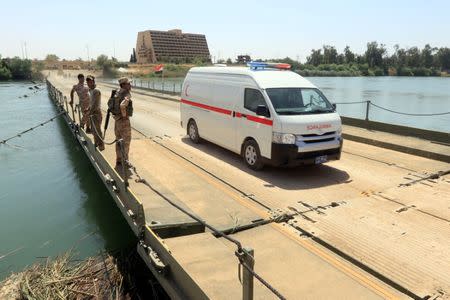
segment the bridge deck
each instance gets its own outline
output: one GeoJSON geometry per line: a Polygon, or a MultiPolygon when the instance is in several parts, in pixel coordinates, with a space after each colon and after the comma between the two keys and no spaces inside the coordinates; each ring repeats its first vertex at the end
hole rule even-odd
{"type": "MultiPolygon", "coordinates": [[[[313,298],[375,298],[448,296],[450,292],[450,238],[450,177],[446,175],[433,179],[425,179],[428,175],[450,170],[450,164],[345,140],[343,159],[325,165],[293,169],[268,168],[261,172],[248,171],[239,156],[209,143],[194,145],[187,140],[179,126],[178,103],[135,93],[133,97],[135,111],[132,121],[134,127],[130,158],[139,175],[146,179],[154,189],[221,230],[228,230],[270,218],[269,210],[296,213],[295,217],[287,222],[267,224],[230,235],[255,250],[255,270],[288,298],[308,297],[313,298]]],[[[181,284],[173,290],[190,290],[179,279],[186,275],[209,298],[240,298],[241,288],[237,274],[238,267],[233,244],[215,237],[198,223],[175,208],[144,185],[133,180],[138,177],[130,171],[129,176],[130,189],[142,203],[146,223],[159,237],[149,233],[149,239],[161,243],[155,246],[163,261],[171,265],[174,278],[163,277],[155,273],[164,286],[181,284]]],[[[52,75],[49,80],[67,95],[72,84],[65,79],[52,75]]],[[[268,290],[255,281],[255,298],[265,298],[273,296],[268,290]]],[[[113,166],[115,161],[114,146],[107,146],[103,154],[107,162],[113,166]]],[[[110,86],[98,84],[104,95],[109,95],[110,86]]],[[[112,121],[105,140],[113,140],[112,121]]]]}

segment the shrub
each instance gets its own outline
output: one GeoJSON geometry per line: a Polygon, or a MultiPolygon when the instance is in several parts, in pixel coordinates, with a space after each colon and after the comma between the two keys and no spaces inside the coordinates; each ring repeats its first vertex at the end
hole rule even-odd
{"type": "Polygon", "coordinates": [[[404,68],[399,68],[397,74],[398,72],[398,76],[412,76],[414,75],[411,68],[407,67],[402,67],[404,68]]]}
{"type": "Polygon", "coordinates": [[[430,76],[442,76],[441,73],[442,72],[438,69],[432,68],[430,69],[431,73],[430,76]]]}
{"type": "Polygon", "coordinates": [[[10,61],[7,67],[8,67],[11,73],[13,79],[30,79],[31,77],[32,69],[32,65],[31,60],[25,59],[23,60],[18,57],[13,57],[10,61]]]}
{"type": "Polygon", "coordinates": [[[388,73],[386,73],[390,76],[396,76],[397,74],[397,69],[393,67],[389,67],[388,69],[388,73]]]}
{"type": "Polygon", "coordinates": [[[10,70],[3,66],[2,68],[0,65],[0,80],[10,80],[12,78],[12,74],[11,74],[10,70]]]}
{"type": "Polygon", "coordinates": [[[103,76],[107,78],[114,78],[118,76],[118,74],[117,69],[111,66],[106,65],[104,66],[103,67],[103,76]]]}
{"type": "Polygon", "coordinates": [[[373,71],[374,75],[377,76],[383,76],[384,74],[384,70],[380,68],[375,68],[373,71]]]}
{"type": "Polygon", "coordinates": [[[415,77],[416,76],[430,76],[432,72],[431,71],[430,69],[423,67],[419,68],[413,68],[412,71],[415,77]]]}

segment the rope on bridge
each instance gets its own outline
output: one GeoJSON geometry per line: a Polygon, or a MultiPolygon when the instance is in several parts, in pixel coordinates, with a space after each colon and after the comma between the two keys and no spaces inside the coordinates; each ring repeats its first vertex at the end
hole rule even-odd
{"type": "Polygon", "coordinates": [[[106,145],[110,145],[114,144],[120,140],[118,140],[116,139],[111,142],[106,142],[104,138],[99,134],[95,126],[95,120],[94,120],[92,115],[89,116],[91,122],[91,126],[94,130],[94,134],[106,145]]]}
{"type": "Polygon", "coordinates": [[[369,102],[367,101],[356,101],[354,102],[334,102],[334,104],[340,104],[338,105],[345,104],[360,104],[369,102]]]}
{"type": "Polygon", "coordinates": [[[333,104],[337,104],[341,105],[354,104],[361,104],[365,103],[371,105],[375,107],[392,113],[404,115],[413,116],[432,116],[449,115],[450,113],[450,112],[434,113],[427,113],[423,114],[415,113],[409,113],[401,112],[389,109],[376,104],[370,101],[357,101],[353,102],[337,102],[333,104]]]}
{"type": "Polygon", "coordinates": [[[1,144],[5,144],[10,140],[19,137],[24,134],[29,132],[37,128],[45,125],[51,122],[55,119],[62,115],[66,114],[66,112],[64,111],[62,112],[61,112],[49,119],[35,126],[21,132],[15,135],[0,141],[0,146],[1,144]]]}
{"type": "Polygon", "coordinates": [[[160,192],[152,186],[143,178],[137,173],[136,167],[132,165],[127,160],[127,163],[134,172],[138,179],[134,180],[138,183],[142,183],[170,204],[204,226],[209,229],[217,235],[223,238],[236,245],[237,249],[235,253],[239,260],[239,264],[248,270],[251,274],[280,299],[286,299],[280,292],[266,281],[259,275],[248,266],[239,254],[244,253],[248,256],[253,260],[254,260],[253,256],[247,251],[242,246],[240,241],[229,236],[223,232],[217,229],[200,218],[193,214],[188,211],[176,203],[160,192]]]}
{"type": "Polygon", "coordinates": [[[433,116],[446,115],[450,114],[450,112],[436,113],[422,114],[412,113],[408,113],[400,112],[385,108],[375,104],[371,102],[370,103],[371,105],[378,108],[389,112],[403,115],[414,116],[433,116]]]}

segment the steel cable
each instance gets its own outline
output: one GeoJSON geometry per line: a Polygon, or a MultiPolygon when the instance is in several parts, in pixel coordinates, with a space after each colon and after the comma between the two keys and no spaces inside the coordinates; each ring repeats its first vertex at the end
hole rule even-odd
{"type": "Polygon", "coordinates": [[[403,115],[414,116],[433,116],[446,115],[450,114],[450,112],[436,113],[425,114],[411,113],[406,113],[393,110],[377,105],[370,101],[357,101],[353,102],[335,102],[334,104],[344,105],[349,104],[355,104],[370,103],[368,104],[378,108],[389,112],[403,115]]]}
{"type": "MultiPolygon", "coordinates": [[[[177,204],[160,192],[154,188],[143,178],[137,173],[136,167],[132,165],[127,161],[128,166],[133,170],[138,179],[134,180],[138,183],[142,183],[170,204],[190,217],[212,231],[218,236],[222,237],[227,240],[231,242],[237,246],[237,252],[243,252],[253,260],[254,260],[253,256],[245,250],[242,246],[241,242],[235,239],[230,237],[221,231],[212,226],[208,224],[203,220],[188,211],[177,204]]],[[[240,264],[244,266],[253,276],[265,286],[280,299],[287,299],[282,295],[272,286],[259,275],[248,267],[238,255],[236,252],[236,254],[240,264]]]]}
{"type": "Polygon", "coordinates": [[[0,141],[0,144],[5,144],[10,140],[19,137],[24,134],[33,130],[41,126],[43,126],[51,122],[58,117],[67,113],[64,111],[59,113],[50,119],[41,123],[35,126],[21,132],[17,134],[6,139],[0,141]]]}
{"type": "Polygon", "coordinates": [[[431,116],[446,115],[450,114],[450,112],[436,113],[424,114],[408,113],[400,112],[385,108],[381,106],[375,104],[371,102],[370,101],[370,105],[371,105],[378,108],[389,112],[403,115],[414,116],[431,116]]]}
{"type": "Polygon", "coordinates": [[[259,275],[254,271],[246,264],[243,262],[239,263],[245,268],[246,268],[248,272],[249,272],[256,278],[267,288],[280,299],[285,300],[286,298],[277,290],[266,281],[259,275]]]}
{"type": "MultiPolygon", "coordinates": [[[[94,131],[94,133],[97,137],[101,139],[103,143],[107,145],[111,145],[117,142],[119,141],[116,138],[114,141],[110,142],[106,142],[101,136],[102,135],[99,135],[97,130],[95,126],[90,126],[93,127],[94,131]]],[[[91,125],[94,125],[95,123],[94,119],[93,121],[93,117],[91,114],[89,117],[91,121],[91,125]]]]}
{"type": "Polygon", "coordinates": [[[367,101],[356,101],[354,102],[335,102],[332,104],[341,104],[339,105],[344,104],[360,104],[369,102],[367,101]]]}
{"type": "Polygon", "coordinates": [[[132,165],[128,160],[127,163],[134,172],[139,179],[134,180],[138,183],[142,183],[148,187],[157,194],[173,206],[209,229],[219,236],[220,236],[235,244],[240,252],[243,250],[241,243],[239,241],[228,236],[221,231],[208,224],[201,219],[180,206],[154,188],[143,178],[137,173],[136,167],[132,165]]]}

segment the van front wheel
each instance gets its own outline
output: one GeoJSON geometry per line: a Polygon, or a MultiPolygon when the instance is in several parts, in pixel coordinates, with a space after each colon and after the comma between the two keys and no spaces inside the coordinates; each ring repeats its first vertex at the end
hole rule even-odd
{"type": "Polygon", "coordinates": [[[263,168],[264,164],[262,161],[262,159],[259,148],[258,144],[253,140],[249,140],[244,143],[243,152],[243,157],[245,162],[248,167],[254,170],[259,170],[263,168]]]}
{"type": "Polygon", "coordinates": [[[188,134],[190,139],[193,143],[198,144],[200,140],[199,134],[198,132],[198,128],[195,121],[194,120],[190,120],[188,126],[188,134]]]}

